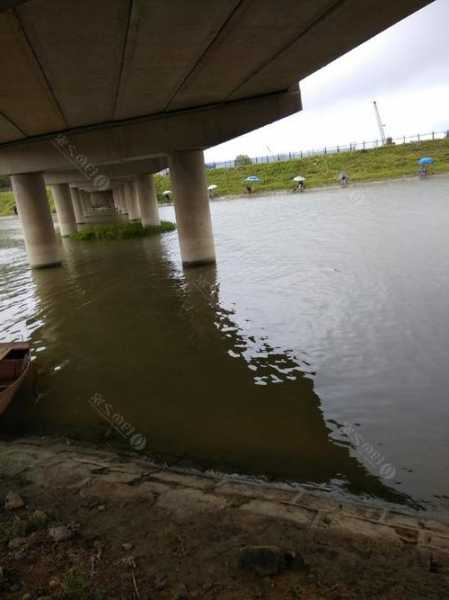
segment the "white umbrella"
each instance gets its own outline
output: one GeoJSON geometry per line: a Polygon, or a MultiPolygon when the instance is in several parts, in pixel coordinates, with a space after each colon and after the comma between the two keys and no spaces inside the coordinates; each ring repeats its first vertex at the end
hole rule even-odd
{"type": "Polygon", "coordinates": [[[208,188],[209,191],[212,191],[218,188],[219,187],[215,184],[211,184],[213,185],[209,185],[208,188]]]}
{"type": "Polygon", "coordinates": [[[298,182],[304,182],[306,179],[302,176],[296,176],[293,180],[293,181],[298,182]]]}
{"type": "Polygon", "coordinates": [[[172,193],[172,191],[170,190],[165,190],[164,192],[163,190],[163,195],[171,195],[172,193]]]}

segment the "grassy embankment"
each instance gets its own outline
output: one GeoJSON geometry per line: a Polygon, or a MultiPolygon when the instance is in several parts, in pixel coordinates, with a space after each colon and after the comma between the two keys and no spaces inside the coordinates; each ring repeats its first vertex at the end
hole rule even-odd
{"type": "MultiPolygon", "coordinates": [[[[215,193],[219,196],[243,194],[245,190],[244,179],[250,175],[257,175],[263,181],[253,186],[253,190],[264,192],[294,188],[293,176],[301,175],[306,177],[307,188],[318,187],[337,184],[337,176],[343,170],[348,172],[351,182],[364,182],[416,175],[418,170],[417,160],[421,157],[431,155],[436,161],[432,169],[434,173],[449,172],[449,139],[383,147],[367,151],[349,152],[267,164],[255,164],[233,169],[214,169],[208,171],[208,183],[219,186],[215,193]]],[[[169,177],[156,176],[156,183],[158,195],[170,187],[169,177]]]]}
{"type": "MultiPolygon", "coordinates": [[[[430,155],[436,160],[432,171],[438,173],[449,172],[449,139],[383,147],[367,151],[358,151],[312,157],[296,160],[266,164],[255,164],[233,169],[214,169],[208,171],[208,182],[218,186],[217,195],[221,196],[242,194],[245,190],[244,179],[250,175],[258,175],[263,182],[254,186],[254,190],[264,192],[292,189],[294,185],[292,181],[293,177],[301,175],[307,178],[306,187],[310,188],[336,184],[337,175],[343,170],[347,171],[352,182],[360,182],[389,179],[416,175],[418,168],[417,161],[421,156],[430,155]]],[[[0,192],[0,216],[13,215],[14,200],[11,191],[0,192]]],[[[171,188],[170,178],[166,176],[155,176],[159,200],[163,200],[162,191],[171,188]]]]}
{"type": "Polygon", "coordinates": [[[173,231],[177,228],[173,223],[166,221],[162,221],[160,226],[150,226],[144,227],[139,223],[130,223],[103,225],[95,225],[81,229],[80,231],[71,235],[71,239],[83,241],[114,240],[119,240],[146,237],[151,235],[173,231]]]}

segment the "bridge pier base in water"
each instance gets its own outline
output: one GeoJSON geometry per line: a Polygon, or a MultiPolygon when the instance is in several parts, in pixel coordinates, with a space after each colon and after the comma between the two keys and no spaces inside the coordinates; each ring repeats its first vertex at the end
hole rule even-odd
{"type": "Polygon", "coordinates": [[[68,236],[77,231],[76,219],[69,186],[68,184],[57,184],[52,185],[52,189],[59,226],[60,233],[62,237],[68,236]]]}
{"type": "Polygon", "coordinates": [[[134,184],[141,220],[143,226],[156,226],[160,225],[160,221],[159,210],[157,201],[157,197],[153,175],[140,175],[136,177],[134,184]]]}
{"type": "Polygon", "coordinates": [[[214,242],[207,184],[203,152],[199,150],[173,152],[169,158],[170,170],[174,191],[176,220],[183,265],[187,267],[198,266],[215,262],[215,246],[214,242]]]}
{"type": "Polygon", "coordinates": [[[43,177],[41,173],[11,175],[11,180],[17,208],[22,225],[26,249],[30,266],[36,268],[55,266],[61,264],[60,249],[57,241],[43,177]]]}

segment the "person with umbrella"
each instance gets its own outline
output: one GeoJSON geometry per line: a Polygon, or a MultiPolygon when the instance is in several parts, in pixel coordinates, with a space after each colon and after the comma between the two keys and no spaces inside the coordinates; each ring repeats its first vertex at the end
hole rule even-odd
{"type": "Polygon", "coordinates": [[[246,190],[248,194],[251,194],[253,190],[251,184],[254,183],[258,183],[261,181],[259,177],[254,175],[252,176],[250,176],[245,179],[246,185],[246,190]]]}
{"type": "Polygon", "coordinates": [[[296,185],[293,191],[296,192],[303,192],[305,189],[305,183],[306,179],[302,176],[298,176],[293,179],[293,180],[296,184],[296,185]]]}
{"type": "Polygon", "coordinates": [[[212,184],[208,186],[209,197],[212,198],[213,198],[218,187],[216,184],[212,184]]]}
{"type": "Polygon", "coordinates": [[[428,168],[432,165],[434,161],[433,158],[429,157],[424,157],[420,159],[419,158],[418,163],[420,166],[418,173],[419,177],[423,178],[428,176],[429,172],[428,168]]]}

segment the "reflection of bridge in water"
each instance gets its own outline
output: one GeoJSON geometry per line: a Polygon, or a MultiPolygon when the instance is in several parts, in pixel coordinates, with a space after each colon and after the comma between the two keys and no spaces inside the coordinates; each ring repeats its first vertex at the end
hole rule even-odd
{"type": "MultiPolygon", "coordinates": [[[[201,354],[206,353],[210,362],[215,361],[217,353],[228,357],[227,366],[236,382],[236,394],[227,399],[219,399],[212,386],[208,405],[200,408],[206,414],[208,433],[211,439],[220,440],[223,447],[220,451],[229,467],[237,465],[243,470],[289,480],[297,480],[322,485],[341,486],[352,493],[372,495],[398,502],[410,501],[404,495],[391,488],[377,476],[371,473],[352,455],[350,442],[337,442],[331,438],[332,430],[326,424],[320,405],[320,400],[314,391],[310,364],[299,360],[292,351],[270,346],[268,340],[245,335],[233,319],[233,312],[220,307],[216,270],[213,266],[198,271],[185,272],[185,311],[189,315],[195,344],[201,354]]],[[[223,372],[221,379],[226,379],[227,373],[223,372]]],[[[207,377],[207,363],[204,368],[207,377]]]]}
{"type": "Polygon", "coordinates": [[[20,420],[20,429],[34,433],[67,433],[79,438],[102,441],[111,434],[109,426],[93,411],[89,401],[94,394],[99,394],[136,429],[148,437],[148,451],[164,457],[191,459],[205,467],[250,473],[335,487],[340,486],[350,491],[400,501],[407,500],[369,472],[351,453],[350,447],[333,440],[313,388],[310,366],[297,360],[291,351],[270,347],[269,341],[244,334],[230,311],[220,305],[216,269],[212,266],[181,273],[173,268],[160,239],[146,239],[138,242],[89,246],[66,242],[67,266],[64,270],[37,271],[33,273],[35,313],[30,322],[41,375],[42,396],[38,404],[29,407],[20,420]],[[134,268],[129,270],[129,259],[132,255],[134,268]]]}

